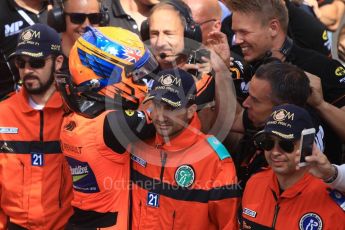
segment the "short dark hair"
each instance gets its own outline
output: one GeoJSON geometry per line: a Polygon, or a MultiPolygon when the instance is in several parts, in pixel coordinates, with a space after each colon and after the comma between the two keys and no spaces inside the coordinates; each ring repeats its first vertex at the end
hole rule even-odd
{"type": "Polygon", "coordinates": [[[286,103],[293,104],[303,107],[306,105],[308,97],[310,96],[311,92],[310,82],[309,79],[303,70],[294,65],[286,63],[280,63],[276,61],[261,65],[257,70],[254,75],[257,79],[264,80],[268,81],[271,87],[272,93],[271,92],[272,102],[276,105],[278,105],[286,103]]]}
{"type": "Polygon", "coordinates": [[[233,12],[237,11],[243,13],[255,13],[260,15],[263,24],[267,23],[270,19],[278,19],[284,32],[287,33],[288,24],[289,22],[288,11],[284,0],[226,0],[226,4],[233,12]]]}

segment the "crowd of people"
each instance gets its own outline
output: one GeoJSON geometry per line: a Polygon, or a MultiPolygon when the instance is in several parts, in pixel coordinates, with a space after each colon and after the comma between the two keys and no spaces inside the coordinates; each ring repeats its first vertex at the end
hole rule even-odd
{"type": "Polygon", "coordinates": [[[16,230],[47,229],[85,230],[110,229],[118,230],[135,229],[296,229],[306,230],[327,229],[345,229],[345,69],[338,57],[332,57],[332,43],[330,34],[340,28],[345,9],[344,0],[317,1],[261,0],[90,0],[2,0],[0,7],[0,229],[16,230]],[[310,131],[314,143],[304,152],[305,131],[310,131]]]}

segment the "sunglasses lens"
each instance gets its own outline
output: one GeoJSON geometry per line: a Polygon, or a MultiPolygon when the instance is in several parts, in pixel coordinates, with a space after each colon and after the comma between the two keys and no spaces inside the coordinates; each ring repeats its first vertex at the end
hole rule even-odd
{"type": "Polygon", "coordinates": [[[16,58],[15,61],[16,66],[19,68],[24,68],[25,66],[26,61],[20,58],[16,58]]]}
{"type": "Polygon", "coordinates": [[[288,153],[292,153],[294,150],[294,143],[292,141],[282,140],[280,142],[279,140],[279,145],[281,149],[288,153]]]}
{"type": "Polygon", "coordinates": [[[70,19],[72,23],[77,24],[83,24],[85,21],[86,17],[88,18],[91,24],[99,24],[101,21],[102,17],[101,13],[93,13],[89,14],[77,13],[65,13],[70,16],[70,19]]]}
{"type": "MultiPolygon", "coordinates": [[[[292,153],[294,150],[294,143],[292,141],[284,140],[280,140],[279,142],[278,140],[279,146],[280,148],[287,153],[292,153]]],[[[266,151],[270,151],[274,148],[275,144],[275,141],[271,139],[266,139],[260,142],[260,147],[266,151]]]]}
{"type": "Polygon", "coordinates": [[[30,60],[29,62],[31,67],[34,68],[41,68],[45,66],[45,59],[30,59],[30,60]]]}
{"type": "Polygon", "coordinates": [[[88,18],[91,24],[100,24],[102,17],[103,16],[99,13],[93,13],[91,14],[90,15],[89,13],[88,18]]]}
{"type": "Polygon", "coordinates": [[[85,20],[87,15],[82,13],[70,13],[68,14],[70,17],[70,19],[72,23],[77,24],[82,24],[85,20]]]}
{"type": "Polygon", "coordinates": [[[43,59],[30,59],[27,61],[25,61],[25,60],[21,58],[17,58],[15,61],[16,64],[18,68],[25,68],[26,63],[28,62],[31,68],[35,68],[35,69],[44,67],[45,65],[45,61],[47,60],[43,59]]]}
{"type": "Polygon", "coordinates": [[[261,142],[261,146],[264,150],[269,151],[273,149],[275,142],[274,144],[274,140],[268,139],[266,139],[261,142]]]}

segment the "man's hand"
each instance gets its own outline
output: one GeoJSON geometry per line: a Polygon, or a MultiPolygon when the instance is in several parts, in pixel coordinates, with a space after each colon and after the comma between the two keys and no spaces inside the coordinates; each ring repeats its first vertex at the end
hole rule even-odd
{"type": "MultiPolygon", "coordinates": [[[[316,177],[326,180],[332,177],[335,173],[334,167],[332,165],[327,158],[318,148],[314,142],[313,148],[311,156],[306,156],[305,160],[308,164],[307,168],[308,168],[309,172],[316,177]]],[[[297,164],[296,169],[299,170],[300,168],[298,164],[300,157],[300,152],[298,149],[295,160],[296,164],[297,164]]]]}
{"type": "Polygon", "coordinates": [[[207,47],[208,47],[214,51],[223,61],[229,68],[230,64],[230,48],[228,44],[227,36],[223,33],[219,31],[213,31],[208,34],[208,38],[206,43],[207,47]]]}
{"type": "MultiPolygon", "coordinates": [[[[186,71],[191,70],[195,70],[200,73],[202,74],[206,74],[211,72],[212,71],[211,60],[205,57],[202,57],[202,59],[203,63],[188,64],[184,64],[182,68],[183,69],[186,71]]],[[[199,76],[194,76],[197,77],[199,76]]]]}
{"type": "Polygon", "coordinates": [[[325,102],[323,96],[323,94],[321,80],[320,78],[310,73],[306,72],[305,72],[308,77],[310,81],[310,85],[312,90],[311,94],[308,99],[308,104],[314,108],[317,108],[325,102]]]}

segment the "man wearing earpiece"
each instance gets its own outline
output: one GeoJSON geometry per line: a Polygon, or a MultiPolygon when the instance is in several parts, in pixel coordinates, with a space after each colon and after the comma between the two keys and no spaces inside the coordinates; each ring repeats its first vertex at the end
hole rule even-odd
{"type": "Polygon", "coordinates": [[[104,26],[108,24],[109,20],[109,16],[107,12],[103,12],[102,6],[100,0],[61,0],[60,5],[56,5],[48,14],[48,24],[59,32],[61,32],[62,43],[62,51],[65,56],[64,67],[60,70],[64,72],[68,71],[68,57],[71,49],[76,40],[82,35],[83,35],[87,26],[104,26]]]}
{"type": "Polygon", "coordinates": [[[70,168],[73,179],[73,196],[72,205],[74,209],[74,213],[68,222],[67,230],[86,230],[104,228],[108,230],[117,229],[124,230],[128,229],[130,154],[126,150],[128,143],[143,137],[147,138],[155,134],[154,129],[145,113],[140,111],[135,111],[146,95],[147,87],[139,78],[152,72],[158,65],[154,58],[137,35],[127,30],[116,27],[87,27],[85,33],[79,37],[70,52],[69,61],[70,75],[60,73],[55,75],[57,86],[69,110],[64,119],[61,130],[61,146],[70,168]]]}
{"type": "Polygon", "coordinates": [[[1,75],[0,80],[0,100],[8,96],[8,94],[13,93],[17,88],[17,83],[19,79],[19,74],[17,69],[14,64],[9,61],[8,56],[15,51],[17,43],[17,38],[19,34],[24,28],[39,22],[45,24],[47,21],[47,10],[49,5],[49,1],[35,0],[2,0],[0,3],[0,71],[1,75]]]}
{"type": "Polygon", "coordinates": [[[325,124],[325,136],[326,146],[325,153],[333,163],[341,163],[342,145],[345,139],[345,67],[338,61],[327,57],[312,50],[301,48],[287,36],[288,24],[288,12],[284,1],[274,0],[230,0],[228,4],[232,12],[232,29],[235,33],[235,43],[240,46],[245,60],[257,68],[269,57],[275,57],[281,60],[295,65],[307,72],[316,75],[317,77],[310,77],[312,85],[313,92],[308,102],[317,112],[325,124]]]}
{"type": "MultiPolygon", "coordinates": [[[[154,54],[159,64],[161,69],[174,68],[178,67],[188,71],[192,71],[196,79],[197,89],[198,90],[196,102],[198,106],[198,115],[204,111],[215,107],[215,96],[216,92],[215,88],[219,86],[223,87],[227,85],[226,83],[217,85],[214,77],[211,73],[211,60],[207,52],[202,52],[206,49],[200,49],[202,38],[202,33],[199,25],[193,21],[189,7],[183,2],[179,0],[177,1],[168,1],[160,2],[152,8],[151,13],[147,21],[142,24],[141,33],[142,40],[149,40],[154,54]],[[195,70],[200,73],[195,75],[195,70]],[[199,58],[193,58],[197,56],[202,56],[199,58]]],[[[219,134],[219,127],[213,127],[214,119],[207,119],[202,119],[202,131],[208,133],[212,128],[212,132],[215,136],[219,134]]],[[[211,116],[204,116],[204,118],[208,118],[211,116]]],[[[227,89],[222,90],[227,92],[227,89]]],[[[218,89],[216,91],[223,91],[218,89]]]]}

